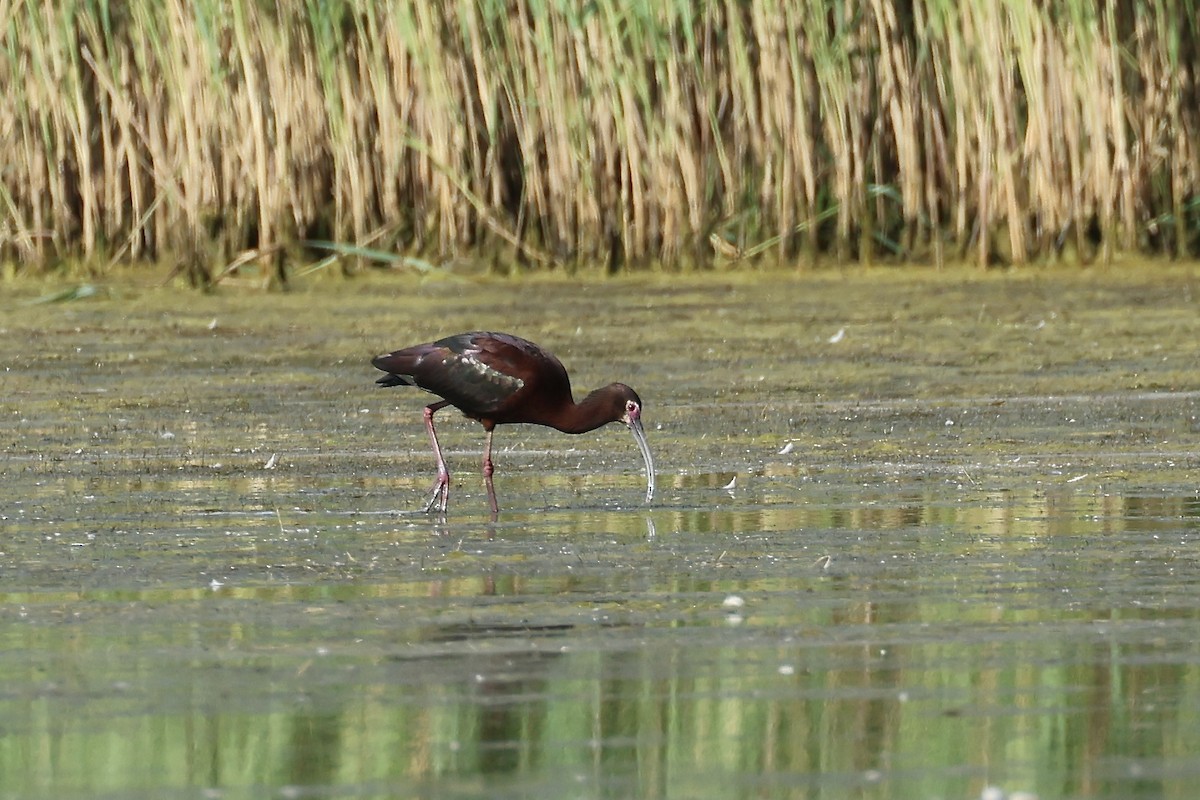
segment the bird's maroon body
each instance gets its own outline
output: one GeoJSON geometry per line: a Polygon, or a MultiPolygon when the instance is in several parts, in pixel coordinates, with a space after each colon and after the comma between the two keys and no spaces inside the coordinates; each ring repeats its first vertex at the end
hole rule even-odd
{"type": "Polygon", "coordinates": [[[557,358],[537,345],[519,337],[504,333],[468,332],[378,356],[371,363],[388,374],[376,382],[384,386],[415,385],[444,399],[425,407],[425,420],[438,465],[438,476],[427,511],[437,504],[444,513],[448,500],[449,476],[433,426],[433,414],[449,404],[461,410],[465,415],[482,423],[487,432],[483,471],[493,513],[499,510],[492,482],[491,440],[493,430],[497,424],[526,423],[545,425],[569,433],[585,433],[612,422],[624,422],[633,432],[646,462],[648,481],[647,502],[653,497],[654,480],[653,465],[640,419],[642,404],[636,392],[624,384],[614,383],[593,392],[578,404],[574,402],[568,374],[557,358]]]}

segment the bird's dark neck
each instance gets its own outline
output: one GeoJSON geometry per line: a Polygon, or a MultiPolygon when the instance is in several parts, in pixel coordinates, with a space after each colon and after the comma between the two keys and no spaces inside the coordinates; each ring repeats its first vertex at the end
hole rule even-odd
{"type": "Polygon", "coordinates": [[[564,433],[579,434],[589,432],[616,420],[612,413],[613,404],[608,387],[603,387],[590,393],[578,403],[564,408],[551,426],[564,433]]]}

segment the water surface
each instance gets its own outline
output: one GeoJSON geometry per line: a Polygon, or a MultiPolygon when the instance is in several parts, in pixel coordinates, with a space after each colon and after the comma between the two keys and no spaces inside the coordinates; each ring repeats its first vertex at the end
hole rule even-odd
{"type": "Polygon", "coordinates": [[[0,531],[0,798],[519,797],[974,798],[997,792],[1046,798],[1191,797],[1200,752],[1200,493],[1197,489],[1200,324],[1191,269],[1005,275],[877,273],[633,279],[590,284],[418,283],[403,279],[320,283],[286,295],[201,296],[128,286],[86,302],[21,307],[22,286],[0,325],[3,502],[0,531]],[[642,394],[661,494],[647,507],[635,443],[618,425],[576,438],[521,425],[496,432],[499,518],[490,520],[478,470],[483,431],[446,413],[440,429],[455,479],[446,518],[417,513],[434,478],[420,413],[426,394],[374,388],[370,355],[472,327],[515,331],[553,347],[570,369],[578,391],[623,379],[642,394]]]}

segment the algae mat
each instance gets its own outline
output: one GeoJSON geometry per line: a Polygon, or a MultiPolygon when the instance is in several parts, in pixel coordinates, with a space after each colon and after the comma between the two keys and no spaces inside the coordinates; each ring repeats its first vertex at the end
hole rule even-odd
{"type": "Polygon", "coordinates": [[[632,278],[605,282],[323,281],[284,295],[194,295],[122,284],[78,302],[25,305],[40,288],[12,285],[0,323],[3,494],[0,525],[0,798],[662,797],[1069,798],[1190,797],[1200,773],[1200,491],[1200,325],[1193,268],[976,275],[917,271],[632,278]],[[482,429],[447,412],[439,430],[455,478],[446,518],[416,514],[434,477],[420,411],[427,394],[373,387],[372,354],[467,329],[512,330],[554,349],[571,371],[577,393],[619,379],[639,390],[659,473],[659,498],[646,507],[639,453],[619,425],[575,437],[522,425],[498,428],[496,485],[503,511],[491,520],[478,472],[482,429]]]}

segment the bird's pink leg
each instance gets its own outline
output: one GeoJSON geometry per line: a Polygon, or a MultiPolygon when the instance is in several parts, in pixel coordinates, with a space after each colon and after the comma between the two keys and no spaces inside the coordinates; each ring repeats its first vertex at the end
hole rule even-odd
{"type": "Polygon", "coordinates": [[[493,430],[489,428],[486,432],[485,448],[484,452],[482,470],[490,504],[491,511],[493,515],[498,514],[498,505],[496,495],[494,489],[492,476],[494,471],[494,466],[491,458],[493,430]]]}
{"type": "Polygon", "coordinates": [[[424,420],[431,442],[437,465],[437,478],[432,490],[430,498],[424,510],[427,514],[437,504],[440,512],[445,515],[447,508],[450,476],[439,445],[434,426],[433,417],[435,412],[448,405],[448,400],[428,405],[424,410],[424,420]]]}

